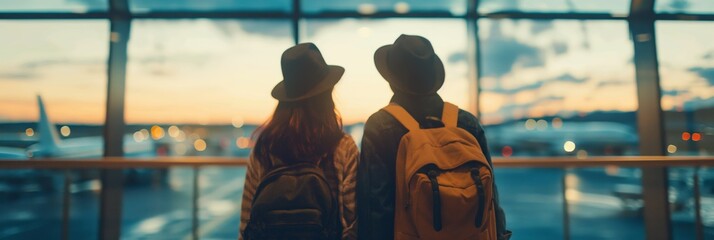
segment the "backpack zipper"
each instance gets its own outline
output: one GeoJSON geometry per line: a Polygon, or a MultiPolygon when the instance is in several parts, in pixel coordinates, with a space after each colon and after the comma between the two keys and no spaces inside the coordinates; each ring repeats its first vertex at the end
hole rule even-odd
{"type": "Polygon", "coordinates": [[[478,167],[480,168],[475,168],[471,170],[471,175],[476,184],[479,204],[475,222],[477,228],[481,228],[483,223],[483,218],[486,202],[485,204],[486,199],[485,194],[483,183],[480,176],[480,169],[482,168],[478,167]]]}
{"type": "Polygon", "coordinates": [[[430,180],[432,185],[433,203],[433,224],[434,230],[438,232],[438,231],[442,230],[441,206],[441,202],[439,189],[439,185],[437,179],[438,174],[439,174],[436,170],[432,169],[427,172],[427,174],[430,180]]]}

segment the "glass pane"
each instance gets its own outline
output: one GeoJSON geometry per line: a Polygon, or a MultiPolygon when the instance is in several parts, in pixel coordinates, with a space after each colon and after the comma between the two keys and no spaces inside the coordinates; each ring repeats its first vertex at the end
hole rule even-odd
{"type": "Polygon", "coordinates": [[[0,172],[0,216],[0,239],[60,239],[62,231],[61,227],[63,197],[62,192],[64,180],[62,171],[57,171],[22,169],[8,170],[3,168],[0,172]]]}
{"type": "Polygon", "coordinates": [[[714,169],[710,167],[704,167],[699,170],[698,174],[699,176],[699,183],[701,196],[700,200],[701,206],[701,212],[702,221],[704,228],[704,233],[705,239],[714,239],[714,169]]]}
{"type": "Polygon", "coordinates": [[[421,12],[447,12],[456,15],[465,15],[467,11],[467,0],[453,0],[435,1],[413,0],[387,0],[383,1],[373,0],[331,1],[333,0],[311,0],[301,2],[303,11],[311,13],[320,12],[357,12],[362,14],[369,15],[378,12],[394,12],[404,14],[414,11],[421,12]]]}
{"type": "Polygon", "coordinates": [[[108,11],[108,0],[23,0],[19,1],[9,0],[0,0],[0,12],[68,12],[79,13],[103,11],[108,11]]]}
{"type": "Polygon", "coordinates": [[[534,12],[575,13],[601,13],[626,14],[629,12],[630,0],[600,0],[596,1],[588,0],[541,0],[537,1],[527,0],[481,0],[478,9],[479,13],[484,13],[507,12],[513,11],[518,12],[534,12]]]}
{"type": "Polygon", "coordinates": [[[540,240],[563,239],[563,175],[563,169],[546,169],[534,168],[512,169],[496,168],[495,173],[500,199],[500,203],[506,214],[508,227],[514,234],[514,239],[529,239],[540,240]],[[528,182],[538,182],[539,188],[528,182]],[[528,181],[523,181],[523,176],[528,176],[528,181]]]}
{"type": "Polygon", "coordinates": [[[200,19],[196,20],[134,20],[132,24],[127,77],[126,108],[127,134],[131,135],[134,148],[126,145],[125,154],[130,155],[169,155],[173,156],[192,155],[248,156],[251,143],[250,136],[254,129],[269,117],[277,102],[270,95],[272,88],[282,79],[280,57],[283,51],[292,45],[290,25],[288,21],[250,20],[241,21],[200,19]]]}
{"type": "Polygon", "coordinates": [[[0,213],[0,239],[60,239],[62,235],[65,177],[69,178],[69,226],[68,233],[70,239],[96,239],[98,235],[100,182],[98,171],[94,170],[68,170],[65,175],[65,170],[29,169],[15,169],[11,170],[3,169],[0,173],[0,213]]]}
{"type": "Polygon", "coordinates": [[[193,210],[192,206],[194,169],[186,167],[175,167],[167,169],[156,168],[146,169],[128,169],[124,171],[126,181],[123,193],[123,198],[121,239],[191,239],[193,210]]]}
{"type": "Polygon", "coordinates": [[[130,0],[129,3],[132,12],[172,11],[258,11],[273,11],[287,12],[291,11],[292,4],[292,0],[261,0],[257,1],[241,0],[202,0],[198,1],[192,0],[130,0]]]}
{"type": "Polygon", "coordinates": [[[300,41],[315,42],[328,63],[343,66],[346,70],[342,79],[335,89],[335,95],[337,106],[349,131],[358,143],[361,139],[361,125],[372,114],[388,104],[392,93],[387,83],[376,70],[373,60],[374,51],[383,45],[392,44],[401,33],[421,35],[430,40],[436,52],[444,64],[446,73],[445,83],[439,92],[445,101],[451,102],[465,109],[469,109],[469,84],[468,75],[469,67],[467,55],[467,35],[466,22],[462,20],[450,19],[429,20],[403,19],[368,20],[342,19],[344,20],[311,20],[302,22],[305,35],[300,41]]]}
{"type": "Polygon", "coordinates": [[[484,19],[479,22],[481,50],[481,104],[482,120],[486,126],[491,150],[494,155],[511,156],[550,156],[569,155],[573,156],[602,155],[635,155],[639,152],[636,119],[637,100],[632,59],[633,51],[625,21],[594,21],[496,20],[484,19]]]}
{"type": "Polygon", "coordinates": [[[644,224],[642,213],[644,203],[641,197],[642,186],[640,169],[634,168],[622,168],[615,166],[610,166],[603,168],[581,168],[568,170],[565,177],[566,187],[566,196],[569,208],[572,239],[645,239],[644,224]]]}
{"type": "Polygon", "coordinates": [[[18,159],[51,157],[60,158],[102,157],[103,144],[102,131],[104,119],[106,95],[106,64],[108,53],[108,22],[95,20],[77,21],[67,21],[57,20],[49,21],[0,21],[0,32],[3,44],[0,48],[0,159],[18,159]]]}
{"type": "Polygon", "coordinates": [[[658,21],[656,24],[660,79],[662,94],[661,104],[664,112],[667,144],[667,151],[672,155],[710,155],[714,153],[714,45],[710,44],[714,41],[714,23],[708,22],[688,22],[658,21]]]}
{"type": "Polygon", "coordinates": [[[199,201],[200,207],[200,239],[238,239],[240,219],[243,189],[246,171],[245,167],[207,167],[200,170],[200,188],[201,193],[199,201]]]}
{"type": "Polygon", "coordinates": [[[708,0],[656,0],[655,10],[659,13],[677,13],[700,14],[705,14],[714,13],[714,1],[708,0]]]}
{"type": "Polygon", "coordinates": [[[674,239],[696,239],[695,209],[694,198],[694,168],[683,168],[668,168],[669,174],[669,196],[671,220],[673,235],[672,233],[674,239]]]}
{"type": "MultiPolygon", "coordinates": [[[[626,21],[519,20],[498,20],[484,19],[479,21],[479,27],[481,51],[480,107],[491,152],[494,156],[575,156],[580,157],[604,155],[638,155],[638,140],[636,119],[637,99],[634,72],[632,47],[626,21]]],[[[567,195],[569,202],[572,238],[577,239],[644,239],[642,216],[638,214],[641,205],[638,193],[641,189],[639,170],[610,167],[572,170],[566,174],[567,195]]]]}
{"type": "Polygon", "coordinates": [[[100,170],[96,169],[83,169],[79,170],[70,170],[69,172],[71,183],[69,187],[70,192],[69,239],[84,239],[91,240],[95,239],[99,236],[100,208],[100,197],[101,189],[100,170]]]}
{"type": "MultiPolygon", "coordinates": [[[[710,155],[714,154],[714,91],[714,47],[711,43],[714,39],[714,34],[710,30],[714,24],[707,22],[688,22],[658,21],[656,25],[659,62],[660,83],[662,91],[661,105],[664,112],[664,118],[666,138],[666,149],[669,155],[677,156],[692,155],[710,155]]],[[[693,178],[695,169],[690,168],[673,168],[669,170],[670,180],[670,203],[672,207],[671,222],[678,239],[693,239],[695,231],[694,185],[693,178]]],[[[714,182],[710,169],[701,169],[700,177],[702,213],[707,238],[714,238],[714,221],[704,213],[710,214],[714,206],[713,196],[714,182]]]]}

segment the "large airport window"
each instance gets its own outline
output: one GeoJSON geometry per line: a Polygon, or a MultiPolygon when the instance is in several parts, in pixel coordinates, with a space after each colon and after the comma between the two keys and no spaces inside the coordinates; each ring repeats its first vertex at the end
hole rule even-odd
{"type": "Polygon", "coordinates": [[[138,13],[151,12],[163,12],[167,11],[190,12],[204,12],[208,11],[217,12],[234,11],[257,12],[289,12],[292,7],[292,0],[270,0],[248,1],[244,0],[240,1],[234,0],[203,0],[199,1],[187,0],[173,0],[169,1],[163,0],[129,0],[129,4],[132,12],[138,13]]]}
{"type": "Polygon", "coordinates": [[[102,127],[104,120],[106,96],[106,66],[109,36],[107,21],[48,21],[29,20],[25,21],[0,21],[0,32],[3,36],[0,57],[0,158],[21,159],[50,157],[69,158],[102,157],[102,127]]]}
{"type": "Polygon", "coordinates": [[[538,1],[518,0],[511,0],[507,1],[499,0],[483,0],[479,2],[478,12],[483,13],[508,12],[554,12],[577,13],[607,13],[625,15],[629,12],[630,0],[601,0],[597,1],[585,0],[542,0],[538,1]]]}
{"type": "MultiPolygon", "coordinates": [[[[485,19],[479,21],[480,67],[480,88],[479,105],[491,152],[494,156],[563,156],[634,155],[638,154],[638,140],[636,120],[637,99],[633,63],[633,47],[625,21],[516,20],[495,20],[485,19]]],[[[613,167],[569,170],[564,173],[572,238],[599,236],[604,239],[613,237],[635,239],[644,237],[642,216],[637,214],[642,207],[640,198],[630,199],[630,193],[640,191],[639,170],[613,167]]],[[[518,196],[519,203],[558,207],[560,203],[551,200],[558,195],[540,193],[536,195],[518,196]]],[[[515,225],[516,230],[536,233],[553,231],[558,226],[548,225],[533,230],[524,225],[515,225]]],[[[524,169],[520,174],[532,179],[547,179],[546,173],[536,169],[524,169]]],[[[511,212],[511,218],[524,218],[533,214],[511,212]]],[[[501,185],[508,185],[510,180],[502,177],[498,179],[501,185]]]]}
{"type": "MultiPolygon", "coordinates": [[[[108,54],[109,28],[108,21],[96,20],[76,21],[54,20],[5,20],[0,22],[0,33],[2,37],[0,49],[0,160],[17,159],[65,158],[70,160],[101,157],[103,150],[103,129],[106,97],[106,65],[108,54]]],[[[99,185],[96,171],[68,171],[41,169],[3,169],[0,175],[0,239],[57,239],[61,233],[63,187],[66,182],[71,190],[71,213],[69,221],[69,236],[73,239],[87,239],[82,236],[97,236],[98,202],[99,185]]]]}
{"type": "Polygon", "coordinates": [[[444,100],[451,102],[465,109],[469,109],[470,83],[468,79],[469,67],[473,64],[468,64],[467,37],[466,21],[460,20],[443,19],[437,20],[399,20],[395,19],[383,20],[366,20],[345,19],[341,20],[308,20],[303,22],[304,35],[300,41],[314,42],[320,50],[328,63],[343,66],[346,70],[342,79],[335,87],[335,100],[345,125],[357,142],[361,141],[361,126],[371,114],[388,104],[392,94],[388,84],[377,71],[374,62],[374,52],[383,45],[392,44],[400,34],[411,34],[423,36],[430,40],[436,53],[444,63],[446,75],[445,83],[439,92],[444,100]]]}
{"type": "Polygon", "coordinates": [[[626,23],[618,21],[596,21],[492,20],[484,19],[479,22],[481,52],[480,75],[480,96],[479,103],[482,119],[489,134],[489,145],[494,155],[509,156],[556,156],[569,155],[573,156],[600,155],[636,155],[638,151],[638,141],[636,121],[637,97],[632,59],[633,51],[626,23]]]}
{"type": "Polygon", "coordinates": [[[700,14],[709,14],[714,13],[714,1],[708,0],[656,0],[655,11],[659,13],[677,13],[700,14]]]}
{"type": "Polygon", "coordinates": [[[273,86],[282,80],[280,58],[282,51],[293,45],[289,21],[258,20],[241,21],[200,19],[196,20],[133,20],[129,51],[129,60],[127,69],[126,116],[128,141],[138,147],[125,149],[125,156],[170,156],[203,155],[247,157],[250,151],[252,132],[270,116],[277,102],[270,95],[273,86]]]}
{"type": "Polygon", "coordinates": [[[80,13],[104,11],[108,11],[108,0],[25,0],[19,1],[5,0],[0,2],[0,12],[61,12],[80,13]]]}
{"type": "Polygon", "coordinates": [[[412,12],[423,12],[448,13],[454,15],[465,15],[467,11],[467,0],[461,0],[426,1],[420,0],[388,0],[384,1],[370,0],[336,1],[326,0],[312,0],[301,2],[303,11],[308,13],[327,12],[357,12],[364,15],[370,15],[379,12],[392,12],[400,14],[406,14],[412,12]]]}
{"type": "MultiPolygon", "coordinates": [[[[714,24],[706,22],[683,22],[661,21],[656,23],[661,95],[661,104],[664,116],[665,132],[665,146],[667,154],[673,156],[710,155],[714,154],[714,47],[711,43],[714,39],[714,33],[710,30],[714,24]]],[[[677,239],[693,239],[695,231],[695,175],[699,177],[700,202],[706,237],[714,237],[714,224],[709,213],[714,207],[714,170],[710,168],[670,168],[669,173],[669,195],[672,212],[671,219],[677,239]]]]}

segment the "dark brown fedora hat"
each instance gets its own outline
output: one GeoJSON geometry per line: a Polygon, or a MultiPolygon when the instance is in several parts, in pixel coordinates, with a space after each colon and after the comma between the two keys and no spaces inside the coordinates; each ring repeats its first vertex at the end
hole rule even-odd
{"type": "Polygon", "coordinates": [[[318,48],[312,43],[302,43],[288,49],[282,54],[281,61],[283,80],[274,87],[272,91],[272,95],[276,100],[288,102],[303,100],[317,95],[326,91],[330,91],[341,78],[344,72],[344,68],[339,66],[331,65],[327,65],[318,48]]]}
{"type": "Polygon", "coordinates": [[[435,53],[431,44],[425,37],[401,34],[395,41],[394,44],[382,46],[374,53],[374,60],[377,70],[389,83],[392,89],[418,95],[426,95],[435,93],[440,89],[444,82],[445,74],[443,63],[435,53]]]}

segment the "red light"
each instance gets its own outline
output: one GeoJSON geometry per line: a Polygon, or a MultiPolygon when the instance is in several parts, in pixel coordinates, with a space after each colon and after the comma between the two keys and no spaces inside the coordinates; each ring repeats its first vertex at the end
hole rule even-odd
{"type": "Polygon", "coordinates": [[[689,140],[691,136],[689,132],[683,132],[682,135],[682,139],[683,141],[687,141],[689,140]]]}
{"type": "Polygon", "coordinates": [[[502,156],[506,157],[510,157],[513,153],[513,149],[509,146],[505,146],[502,150],[502,156]]]}
{"type": "Polygon", "coordinates": [[[699,141],[703,138],[702,137],[700,133],[693,133],[691,138],[692,138],[693,141],[699,141]]]}

